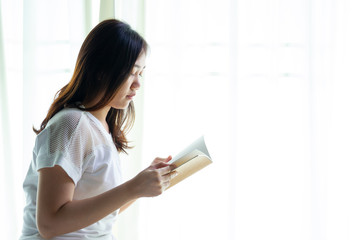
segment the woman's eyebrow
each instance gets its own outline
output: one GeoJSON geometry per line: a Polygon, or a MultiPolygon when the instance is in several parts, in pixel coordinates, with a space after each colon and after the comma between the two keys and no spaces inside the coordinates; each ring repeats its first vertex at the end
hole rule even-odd
{"type": "MultiPolygon", "coordinates": [[[[141,69],[141,66],[136,64],[134,66],[140,69],[141,69]]],[[[146,66],[144,66],[143,68],[144,70],[146,66]]]]}

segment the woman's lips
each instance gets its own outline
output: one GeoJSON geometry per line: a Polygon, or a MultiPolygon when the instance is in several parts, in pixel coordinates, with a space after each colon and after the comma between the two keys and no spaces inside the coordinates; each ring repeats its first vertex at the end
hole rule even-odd
{"type": "Polygon", "coordinates": [[[136,94],[135,93],[133,94],[127,95],[128,100],[129,99],[133,99],[134,98],[136,94]]]}

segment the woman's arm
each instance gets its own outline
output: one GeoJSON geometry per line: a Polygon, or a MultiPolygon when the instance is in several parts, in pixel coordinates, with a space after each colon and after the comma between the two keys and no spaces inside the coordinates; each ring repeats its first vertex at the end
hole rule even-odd
{"type": "Polygon", "coordinates": [[[155,166],[151,166],[139,173],[136,177],[121,185],[99,195],[91,198],[80,200],[73,200],[73,195],[75,186],[72,180],[60,166],[56,166],[39,170],[39,178],[37,204],[37,224],[40,235],[46,239],[59,235],[75,231],[90,225],[96,222],[130,202],[140,197],[147,197],[160,195],[169,184],[172,174],[169,174],[173,167],[165,163],[160,163],[155,166]]]}
{"type": "MultiPolygon", "coordinates": [[[[167,158],[155,158],[151,164],[151,165],[155,165],[162,162],[165,163],[169,162],[172,158],[172,156],[168,156],[167,158]]],[[[123,206],[120,208],[119,213],[119,214],[126,210],[129,207],[138,199],[134,199],[127,203],[123,206]]],[[[175,172],[173,176],[177,174],[176,172],[175,172]]]]}

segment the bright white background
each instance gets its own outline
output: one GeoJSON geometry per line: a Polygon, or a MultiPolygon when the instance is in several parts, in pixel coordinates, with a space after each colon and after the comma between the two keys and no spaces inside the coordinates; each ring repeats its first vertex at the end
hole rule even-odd
{"type": "Polygon", "coordinates": [[[214,163],[208,167],[157,198],[141,199],[121,216],[114,230],[119,239],[232,239],[257,240],[268,239],[331,240],[360,239],[360,150],[360,56],[360,2],[353,0],[167,0],[78,1],[0,0],[0,113],[1,117],[0,160],[0,222],[4,239],[17,239],[21,232],[23,200],[21,185],[29,164],[35,135],[31,130],[32,125],[39,126],[54,95],[70,78],[79,47],[88,31],[101,19],[113,16],[128,22],[146,38],[151,47],[141,93],[136,98],[137,122],[130,137],[137,146],[128,156],[124,156],[126,177],[130,178],[149,164],[154,157],[172,155],[204,133],[214,163]]]}

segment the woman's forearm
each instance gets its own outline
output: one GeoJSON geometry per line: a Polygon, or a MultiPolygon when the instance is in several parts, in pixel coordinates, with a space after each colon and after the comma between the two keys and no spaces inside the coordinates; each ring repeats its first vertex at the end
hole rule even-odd
{"type": "Polygon", "coordinates": [[[37,226],[40,234],[43,238],[47,239],[84,228],[100,220],[128,203],[140,197],[152,197],[160,195],[164,190],[170,184],[170,180],[173,176],[172,171],[174,167],[165,163],[159,163],[145,169],[132,179],[119,186],[101,194],[87,199],[79,200],[73,200],[73,196],[75,185],[61,167],[57,166],[50,168],[44,168],[39,171],[38,195],[37,200],[37,226]]]}
{"type": "Polygon", "coordinates": [[[40,234],[46,239],[80,229],[90,225],[100,220],[138,197],[134,189],[132,180],[131,180],[119,186],[104,193],[94,197],[86,199],[70,201],[65,204],[54,213],[50,215],[45,219],[40,222],[38,220],[38,226],[40,234]]]}

